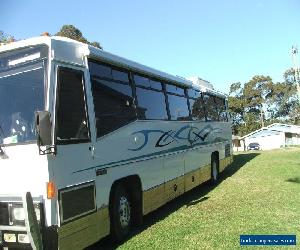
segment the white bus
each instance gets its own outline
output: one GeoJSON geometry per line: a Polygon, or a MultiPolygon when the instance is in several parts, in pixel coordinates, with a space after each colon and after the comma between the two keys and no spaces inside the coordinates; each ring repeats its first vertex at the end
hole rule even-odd
{"type": "Polygon", "coordinates": [[[31,246],[35,249],[81,249],[90,245],[109,234],[118,241],[124,240],[132,227],[142,223],[142,217],[178,196],[209,180],[216,182],[219,175],[232,161],[231,127],[226,110],[227,102],[225,96],[207,87],[194,85],[191,81],[164,73],[82,43],[67,38],[43,36],[0,46],[0,231],[0,244],[4,249],[31,246]]]}

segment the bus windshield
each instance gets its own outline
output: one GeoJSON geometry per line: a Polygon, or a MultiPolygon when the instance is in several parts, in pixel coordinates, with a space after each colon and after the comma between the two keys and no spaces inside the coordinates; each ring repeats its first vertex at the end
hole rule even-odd
{"type": "Polygon", "coordinates": [[[32,47],[12,52],[1,53],[0,56],[0,144],[4,145],[31,142],[36,140],[35,121],[35,111],[41,110],[45,110],[45,102],[44,98],[45,94],[45,80],[47,48],[45,47],[32,47]]]}

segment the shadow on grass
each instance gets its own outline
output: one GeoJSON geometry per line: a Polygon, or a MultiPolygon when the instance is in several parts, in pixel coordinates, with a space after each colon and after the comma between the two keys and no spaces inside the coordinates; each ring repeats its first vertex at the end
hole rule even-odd
{"type": "MultiPolygon", "coordinates": [[[[144,222],[142,226],[138,229],[134,229],[128,239],[133,237],[156,223],[164,219],[168,216],[182,207],[185,206],[187,207],[195,205],[206,200],[210,198],[210,197],[206,195],[216,187],[212,186],[209,182],[206,182],[197,187],[181,196],[169,202],[163,206],[148,215],[144,216],[144,222]]],[[[233,175],[248,162],[260,154],[257,153],[250,153],[244,154],[234,155],[234,159],[232,165],[228,166],[220,176],[218,185],[229,177],[233,175]]],[[[92,246],[87,249],[89,250],[112,249],[116,249],[121,244],[112,243],[110,237],[106,237],[92,246]]]]}
{"type": "Polygon", "coordinates": [[[285,181],[289,182],[296,183],[300,184],[300,178],[298,177],[294,177],[296,178],[290,178],[285,181]]]}
{"type": "Polygon", "coordinates": [[[236,173],[237,171],[247,163],[260,154],[258,153],[241,153],[243,154],[234,155],[233,158],[233,163],[224,170],[220,177],[220,181],[222,181],[236,173]]]}

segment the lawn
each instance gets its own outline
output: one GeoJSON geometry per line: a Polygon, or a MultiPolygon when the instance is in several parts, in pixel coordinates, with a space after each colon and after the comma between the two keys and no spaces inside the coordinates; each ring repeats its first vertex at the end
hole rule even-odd
{"type": "MultiPolygon", "coordinates": [[[[240,234],[296,234],[299,246],[300,234],[300,148],[289,148],[264,152],[240,153],[234,156],[234,163],[224,171],[221,177],[220,182],[216,187],[212,188],[206,183],[171,202],[156,211],[145,217],[144,227],[133,233],[132,237],[120,246],[111,246],[108,240],[100,241],[95,249],[112,248],[127,249],[240,249],[239,238],[240,234]]],[[[257,249],[267,249],[264,247],[253,247],[257,249]]]]}

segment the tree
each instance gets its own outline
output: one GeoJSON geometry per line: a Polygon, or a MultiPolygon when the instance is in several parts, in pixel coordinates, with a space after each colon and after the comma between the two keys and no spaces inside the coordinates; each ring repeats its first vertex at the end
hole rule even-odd
{"type": "Polygon", "coordinates": [[[231,84],[228,101],[229,106],[229,110],[233,119],[233,133],[237,135],[244,135],[253,131],[261,127],[263,127],[275,122],[280,122],[296,124],[300,122],[299,116],[300,112],[300,106],[297,97],[296,84],[295,82],[293,69],[289,69],[284,74],[284,81],[282,82],[273,83],[272,79],[268,76],[253,76],[243,87],[241,83],[235,83],[231,84]]]}
{"type": "Polygon", "coordinates": [[[248,133],[254,130],[265,126],[265,117],[267,112],[266,108],[271,99],[272,93],[272,79],[268,76],[254,76],[250,81],[244,84],[244,86],[240,83],[233,83],[230,88],[229,97],[228,99],[229,103],[229,110],[231,114],[233,121],[233,134],[243,135],[248,133]]]}
{"type": "Polygon", "coordinates": [[[56,36],[60,36],[67,37],[71,39],[77,40],[77,41],[89,44],[95,47],[102,49],[102,47],[99,42],[90,42],[84,37],[82,33],[79,29],[72,25],[63,25],[60,30],[60,31],[55,34],[56,36]]]}
{"type": "Polygon", "coordinates": [[[290,69],[286,70],[284,74],[284,78],[285,80],[281,85],[280,91],[277,92],[281,94],[278,97],[279,101],[278,102],[282,105],[279,105],[280,109],[278,113],[280,114],[278,115],[285,115],[295,124],[299,124],[300,122],[300,102],[299,98],[297,94],[297,85],[295,77],[295,73],[294,69],[290,68],[290,69]]]}
{"type": "Polygon", "coordinates": [[[270,104],[270,102],[272,94],[272,88],[273,84],[272,79],[268,76],[254,76],[251,80],[244,85],[243,96],[245,100],[245,111],[248,112],[252,113],[252,119],[254,115],[256,118],[256,120],[260,120],[261,126],[262,127],[264,127],[264,121],[267,114],[265,113],[269,110],[267,108],[270,104]]]}
{"type": "Polygon", "coordinates": [[[13,36],[6,34],[2,31],[0,31],[0,43],[7,43],[15,41],[15,38],[13,36]]]}
{"type": "Polygon", "coordinates": [[[240,124],[242,124],[244,120],[245,102],[243,98],[243,90],[242,86],[240,82],[236,82],[238,83],[234,83],[230,86],[230,90],[228,100],[229,111],[231,115],[232,119],[232,125],[233,133],[235,134],[239,134],[239,130],[240,124]]]}

